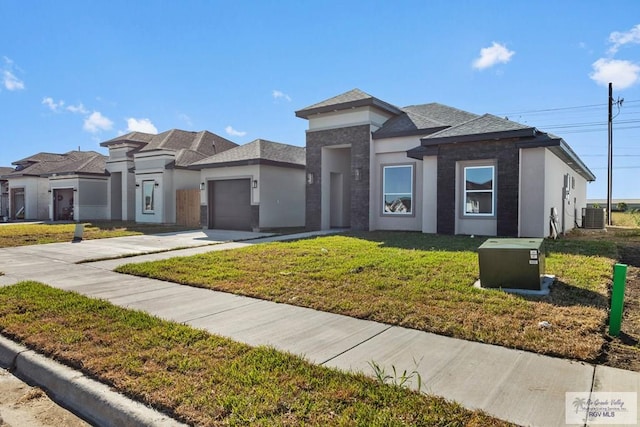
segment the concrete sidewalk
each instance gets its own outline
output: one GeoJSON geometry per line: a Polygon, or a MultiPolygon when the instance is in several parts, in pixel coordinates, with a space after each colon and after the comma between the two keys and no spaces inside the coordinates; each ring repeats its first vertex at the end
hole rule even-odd
{"type": "MultiPolygon", "coordinates": [[[[37,280],[52,286],[107,300],[124,307],[144,310],[160,317],[190,325],[252,345],[267,345],[302,356],[317,364],[374,375],[368,362],[374,361],[390,370],[394,367],[402,372],[417,370],[423,378],[423,391],[454,400],[471,409],[481,409],[499,418],[523,425],[546,426],[565,426],[565,392],[616,391],[637,392],[640,388],[640,373],[543,356],[527,352],[440,336],[428,333],[292,306],[153,280],[122,275],[109,270],[120,264],[216,250],[225,250],[268,240],[284,240],[298,236],[276,236],[239,243],[233,242],[129,258],[81,264],[69,264],[85,258],[93,259],[83,248],[86,243],[46,245],[0,249],[0,268],[6,275],[0,277],[0,284],[10,284],[22,280],[37,280]]],[[[118,245],[111,239],[91,244],[100,247],[100,253],[107,252],[118,245]]]]}

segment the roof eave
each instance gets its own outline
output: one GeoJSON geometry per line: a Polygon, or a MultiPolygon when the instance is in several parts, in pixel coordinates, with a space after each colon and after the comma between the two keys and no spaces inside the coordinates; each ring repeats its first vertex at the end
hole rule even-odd
{"type": "Polygon", "coordinates": [[[415,147],[407,151],[407,157],[419,160],[423,160],[424,156],[434,156],[438,154],[438,146],[431,146],[427,147],[420,145],[422,146],[415,147]]]}
{"type": "Polygon", "coordinates": [[[284,167],[296,169],[304,169],[307,167],[301,164],[279,161],[264,159],[246,159],[244,160],[240,160],[223,162],[202,164],[188,166],[188,169],[202,170],[203,169],[216,168],[240,166],[260,165],[264,165],[284,167]]]}
{"type": "Polygon", "coordinates": [[[421,138],[421,144],[424,146],[438,145],[454,143],[471,142],[517,138],[530,137],[536,136],[536,128],[526,128],[522,129],[503,131],[463,135],[453,136],[429,138],[431,137],[421,138]]]}
{"type": "Polygon", "coordinates": [[[357,100],[312,108],[308,108],[296,111],[295,116],[306,119],[313,115],[331,112],[351,109],[368,106],[375,107],[381,110],[385,111],[394,115],[398,115],[404,112],[399,108],[376,98],[366,98],[357,100]]]}

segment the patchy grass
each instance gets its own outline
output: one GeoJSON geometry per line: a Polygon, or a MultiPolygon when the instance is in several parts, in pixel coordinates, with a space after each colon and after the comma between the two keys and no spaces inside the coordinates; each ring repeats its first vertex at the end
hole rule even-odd
{"type": "Polygon", "coordinates": [[[55,289],[33,282],[24,282],[0,289],[0,331],[5,335],[23,342],[30,347],[79,369],[143,403],[162,410],[183,421],[199,425],[272,425],[463,426],[500,426],[508,424],[477,411],[469,411],[454,403],[396,386],[378,384],[374,379],[313,365],[297,357],[264,347],[253,348],[179,324],[161,320],[140,312],[123,309],[106,302],[55,289]]]}
{"type": "Polygon", "coordinates": [[[620,227],[629,227],[636,228],[640,227],[640,211],[636,210],[621,212],[612,212],[612,225],[620,227]]]}
{"type": "MultiPolygon", "coordinates": [[[[60,242],[69,242],[73,239],[76,223],[68,224],[13,224],[0,226],[0,247],[9,247],[60,242]]],[[[84,227],[83,239],[96,239],[146,234],[154,234],[167,232],[184,231],[194,228],[149,224],[138,224],[126,222],[93,222],[91,223],[83,223],[84,227]]]]}
{"type": "Polygon", "coordinates": [[[116,271],[234,293],[432,332],[444,335],[564,357],[592,361],[598,357],[605,340],[603,331],[607,313],[607,290],[613,259],[617,257],[616,245],[607,241],[577,242],[567,240],[547,242],[546,272],[557,275],[557,282],[548,298],[528,298],[504,293],[498,290],[480,290],[472,286],[479,276],[476,249],[484,240],[458,236],[442,236],[396,232],[372,232],[329,236],[291,242],[279,242],[240,249],[119,267],[116,271]],[[551,328],[539,328],[541,320],[551,323],[551,328]]]}

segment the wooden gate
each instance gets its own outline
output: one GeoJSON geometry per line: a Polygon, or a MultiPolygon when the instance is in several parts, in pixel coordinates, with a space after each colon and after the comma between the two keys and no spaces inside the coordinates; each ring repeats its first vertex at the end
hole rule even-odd
{"type": "Polygon", "coordinates": [[[178,225],[196,228],[200,226],[200,189],[187,189],[185,190],[176,190],[176,224],[178,225]]]}

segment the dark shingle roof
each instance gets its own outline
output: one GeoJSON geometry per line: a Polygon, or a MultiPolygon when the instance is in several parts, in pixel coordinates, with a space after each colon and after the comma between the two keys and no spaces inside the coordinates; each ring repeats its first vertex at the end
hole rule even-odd
{"type": "Polygon", "coordinates": [[[0,179],[4,179],[4,175],[7,175],[13,172],[14,170],[14,168],[8,167],[0,167],[0,179]]]}
{"type": "Polygon", "coordinates": [[[12,162],[13,165],[26,165],[30,163],[33,163],[49,161],[57,161],[62,160],[63,156],[62,154],[43,152],[38,153],[26,158],[16,161],[12,162]]]}
{"type": "Polygon", "coordinates": [[[397,107],[372,96],[356,88],[344,93],[304,108],[295,112],[297,117],[306,118],[314,114],[324,113],[334,111],[366,106],[374,106],[393,114],[401,114],[401,110],[397,107]]]}
{"type": "Polygon", "coordinates": [[[403,114],[391,118],[384,123],[384,125],[373,134],[373,138],[376,139],[397,136],[420,135],[427,135],[441,130],[447,127],[454,126],[479,117],[475,114],[437,103],[429,103],[431,104],[415,105],[402,108],[403,114]]]}
{"type": "Polygon", "coordinates": [[[217,154],[192,164],[190,167],[200,169],[208,167],[215,167],[246,164],[255,164],[264,163],[286,165],[304,167],[306,162],[305,148],[261,139],[257,139],[251,142],[217,154]]]}
{"type": "Polygon", "coordinates": [[[211,132],[207,131],[194,132],[177,129],[172,129],[155,135],[139,132],[132,132],[101,143],[100,145],[107,147],[121,143],[128,142],[138,143],[139,147],[137,152],[147,152],[157,150],[166,150],[175,152],[176,158],[174,166],[179,167],[187,167],[192,163],[217,153],[236,147],[237,144],[211,132]]]}
{"type": "Polygon", "coordinates": [[[423,145],[441,144],[451,140],[458,142],[471,141],[501,137],[509,137],[534,136],[536,131],[535,128],[495,116],[489,114],[485,114],[460,124],[448,128],[422,138],[423,145]]]}
{"type": "Polygon", "coordinates": [[[39,153],[14,163],[17,167],[5,176],[9,178],[17,176],[43,176],[54,174],[94,174],[103,175],[107,173],[105,167],[107,157],[94,151],[72,151],[63,154],[47,153],[39,153]]]}
{"type": "Polygon", "coordinates": [[[119,136],[110,140],[100,143],[101,146],[106,147],[116,144],[127,142],[132,142],[141,144],[145,144],[149,142],[156,135],[140,132],[131,132],[124,135],[119,136]]]}

